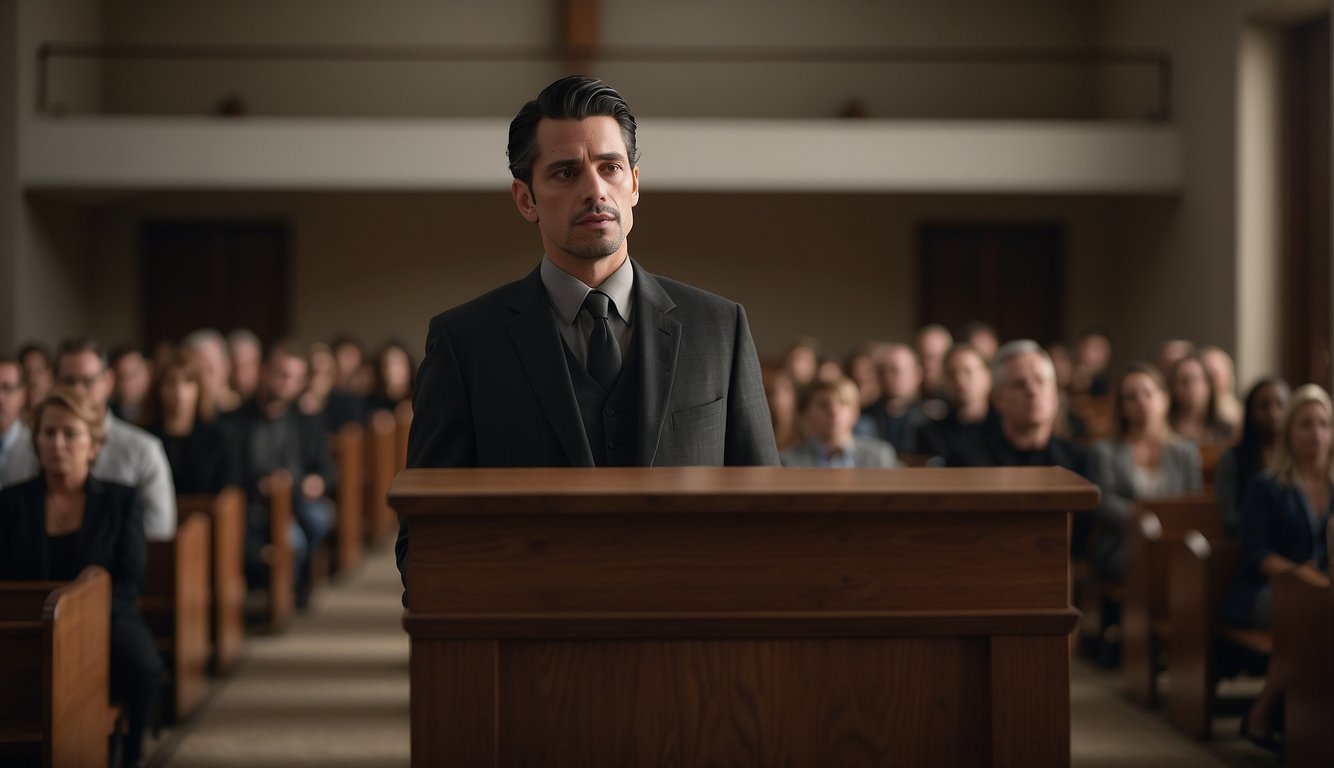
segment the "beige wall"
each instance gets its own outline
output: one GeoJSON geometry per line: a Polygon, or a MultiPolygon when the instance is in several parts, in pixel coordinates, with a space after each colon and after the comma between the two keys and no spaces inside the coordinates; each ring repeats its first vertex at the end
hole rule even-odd
{"type": "Polygon", "coordinates": [[[18,171],[17,97],[18,83],[18,13],[17,0],[0,0],[0,353],[10,352],[14,342],[17,315],[14,310],[18,289],[18,253],[20,241],[18,171]]]}
{"type": "MultiPolygon", "coordinates": [[[[758,346],[765,356],[777,355],[796,334],[814,334],[834,353],[845,353],[869,338],[907,338],[917,321],[914,239],[919,221],[1063,221],[1067,234],[1067,332],[1108,322],[1118,295],[1107,288],[1114,275],[1108,237],[1118,205],[1102,199],[875,195],[755,195],[653,194],[647,190],[637,210],[630,251],[648,270],[689,282],[737,300],[747,307],[758,346]]],[[[519,218],[505,194],[387,194],[355,193],[251,195],[203,194],[148,196],[99,206],[92,233],[98,255],[89,269],[97,297],[90,304],[90,323],[111,341],[137,340],[140,332],[137,230],[142,221],[153,218],[286,217],[292,222],[292,333],[309,341],[350,329],[369,341],[399,335],[421,350],[428,318],[435,313],[527,273],[541,255],[536,231],[519,218]]]]}
{"type": "MultiPolygon", "coordinates": [[[[86,211],[78,204],[26,199],[17,183],[24,160],[22,149],[34,112],[37,46],[44,40],[97,40],[101,28],[100,3],[95,0],[10,0],[4,3],[6,30],[1,34],[12,35],[12,45],[0,44],[0,51],[12,52],[13,59],[0,66],[0,77],[11,78],[12,88],[0,88],[4,104],[0,109],[0,147],[5,146],[5,135],[13,137],[7,151],[14,154],[12,167],[0,159],[0,236],[4,237],[0,263],[0,348],[9,349],[29,339],[49,341],[67,334],[88,331],[87,282],[80,279],[90,255],[86,238],[86,211]]],[[[102,87],[94,77],[71,83],[72,92],[93,100],[102,87]]]]}

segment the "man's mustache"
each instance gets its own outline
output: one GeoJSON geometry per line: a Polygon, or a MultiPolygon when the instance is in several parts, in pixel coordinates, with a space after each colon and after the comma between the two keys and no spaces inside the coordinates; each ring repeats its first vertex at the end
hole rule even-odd
{"type": "Polygon", "coordinates": [[[593,204],[576,213],[571,219],[570,224],[576,224],[587,216],[596,215],[608,215],[613,217],[615,221],[621,222],[621,215],[618,209],[609,205],[603,205],[593,204]]]}

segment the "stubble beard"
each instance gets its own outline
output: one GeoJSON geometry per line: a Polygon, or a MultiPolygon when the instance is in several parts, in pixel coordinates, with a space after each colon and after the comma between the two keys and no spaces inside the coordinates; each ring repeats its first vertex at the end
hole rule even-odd
{"type": "Polygon", "coordinates": [[[609,207],[600,206],[588,208],[576,215],[571,222],[571,229],[562,250],[578,259],[586,261],[596,261],[617,253],[623,246],[625,239],[625,232],[619,211],[609,207]],[[610,213],[615,216],[615,231],[590,232],[596,237],[590,242],[579,242],[575,237],[580,228],[576,221],[589,213],[610,213]]]}

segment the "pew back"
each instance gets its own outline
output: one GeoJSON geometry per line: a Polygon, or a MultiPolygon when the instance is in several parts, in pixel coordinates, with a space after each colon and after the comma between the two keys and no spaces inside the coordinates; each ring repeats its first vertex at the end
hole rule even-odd
{"type": "Polygon", "coordinates": [[[278,470],[271,475],[268,485],[269,519],[269,544],[264,548],[262,556],[269,569],[267,622],[269,630],[276,631],[283,629],[291,618],[295,604],[295,564],[291,532],[294,517],[293,498],[294,480],[288,470],[278,470]]]}
{"type": "Polygon", "coordinates": [[[185,520],[194,512],[206,513],[211,524],[210,539],[211,544],[209,589],[211,602],[210,638],[213,668],[218,673],[228,672],[239,655],[244,641],[244,611],[246,588],[244,573],[245,520],[245,495],[240,488],[231,485],[215,495],[177,495],[178,518],[185,520]]]}
{"type": "Polygon", "coordinates": [[[398,425],[394,415],[386,410],[378,410],[369,416],[366,444],[366,493],[365,510],[367,522],[366,534],[371,543],[379,540],[397,527],[396,517],[388,502],[388,490],[396,474],[397,440],[398,425]]]}
{"type": "Polygon", "coordinates": [[[413,407],[410,399],[399,403],[395,410],[395,415],[397,427],[397,441],[395,466],[396,472],[407,467],[407,452],[410,429],[413,418],[413,407]]]}
{"type": "Polygon", "coordinates": [[[47,766],[105,766],[107,762],[107,738],[113,717],[109,702],[109,669],[110,577],[104,569],[94,566],[86,569],[73,582],[0,582],[0,683],[0,759],[7,763],[38,757],[47,766]]]}
{"type": "Polygon", "coordinates": [[[164,711],[177,721],[188,718],[196,709],[208,691],[207,675],[210,651],[209,631],[210,619],[211,529],[208,515],[201,512],[187,512],[179,523],[173,540],[148,542],[148,566],[145,590],[140,599],[141,610],[154,636],[157,647],[170,668],[169,696],[164,702],[164,711]]]}
{"type": "Polygon", "coordinates": [[[1214,536],[1220,528],[1215,498],[1211,491],[1187,496],[1144,501],[1133,507],[1127,518],[1123,534],[1124,584],[1121,619],[1122,637],[1122,676],[1127,693],[1147,706],[1157,703],[1157,657],[1171,631],[1168,606],[1169,586],[1169,561],[1171,545],[1182,540],[1187,531],[1200,530],[1214,536]]]}
{"type": "Polygon", "coordinates": [[[1334,590],[1328,577],[1305,569],[1296,569],[1273,577],[1274,635],[1275,654],[1282,654],[1289,673],[1289,680],[1285,694],[1286,758],[1290,768],[1326,766],[1334,751],[1334,659],[1334,590]]]}
{"type": "Polygon", "coordinates": [[[364,543],[363,539],[365,490],[364,486],[365,456],[365,431],[360,424],[350,422],[342,426],[332,438],[332,450],[337,467],[338,477],[335,504],[336,514],[334,567],[341,573],[346,573],[356,568],[362,561],[364,543]]]}
{"type": "Polygon", "coordinates": [[[1211,732],[1215,689],[1218,680],[1214,639],[1218,626],[1219,607],[1239,560],[1239,550],[1235,542],[1222,539],[1211,540],[1198,531],[1188,531],[1170,551],[1169,616],[1173,633],[1167,645],[1167,666],[1172,679],[1172,690],[1168,703],[1168,718],[1184,732],[1196,738],[1208,738],[1211,732]]]}

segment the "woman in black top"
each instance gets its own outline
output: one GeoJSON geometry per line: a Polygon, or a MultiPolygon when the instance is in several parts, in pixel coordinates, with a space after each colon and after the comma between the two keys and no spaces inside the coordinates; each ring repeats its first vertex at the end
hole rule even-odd
{"type": "Polygon", "coordinates": [[[228,436],[214,420],[213,398],[205,396],[207,386],[202,361],[192,349],[180,348],[173,352],[161,368],[145,404],[146,428],[162,440],[171,469],[177,494],[216,494],[227,485],[236,483],[235,454],[231,449],[228,436]]]}
{"type": "Polygon", "coordinates": [[[71,580],[90,564],[107,568],[113,585],[110,618],[110,697],[124,703],[130,729],[124,749],[125,766],[137,766],[140,761],[144,729],[157,698],[162,668],[151,634],[138,609],[137,601],[144,584],[147,551],[141,515],[133,488],[94,480],[88,471],[105,438],[105,416],[101,409],[76,389],[59,387],[33,409],[34,439],[42,473],[35,479],[0,490],[0,579],[29,580],[71,580]]]}
{"type": "Polygon", "coordinates": [[[1217,503],[1224,532],[1234,535],[1238,532],[1240,520],[1239,504],[1251,478],[1263,471],[1271,461],[1275,452],[1284,411],[1290,392],[1285,381],[1277,377],[1268,377],[1260,380],[1252,386],[1245,400],[1242,434],[1239,443],[1221,456],[1216,470],[1215,483],[1217,503]]]}

